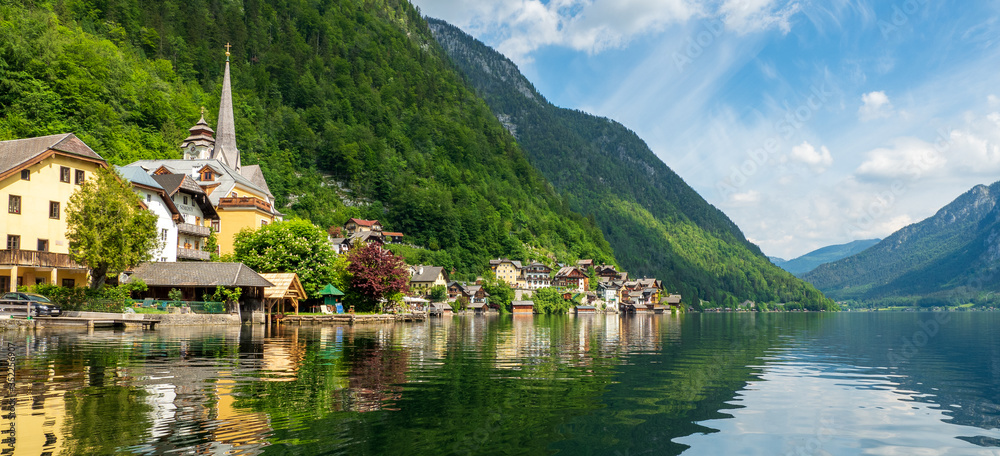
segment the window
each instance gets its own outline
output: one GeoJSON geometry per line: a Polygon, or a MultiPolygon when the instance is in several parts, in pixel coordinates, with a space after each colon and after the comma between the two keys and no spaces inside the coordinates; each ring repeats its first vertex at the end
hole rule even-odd
{"type": "Polygon", "coordinates": [[[85,179],[85,172],[82,170],[75,170],[75,184],[80,185],[84,183],[85,179]]]}
{"type": "Polygon", "coordinates": [[[37,251],[42,252],[47,252],[48,250],[48,240],[42,239],[38,239],[37,244],[37,251]]]}
{"type": "Polygon", "coordinates": [[[201,219],[200,217],[196,216],[195,218],[196,222],[195,225],[200,226],[202,226],[201,219]]]}
{"type": "Polygon", "coordinates": [[[36,277],[35,280],[35,284],[37,285],[44,284],[46,283],[46,279],[43,277],[36,277]]]}
{"type": "Polygon", "coordinates": [[[30,180],[30,170],[26,169],[22,170],[21,171],[21,179],[24,180],[30,180]]]}
{"type": "Polygon", "coordinates": [[[60,167],[60,182],[69,183],[70,181],[70,168],[66,167],[60,167]]]}
{"type": "Polygon", "coordinates": [[[188,203],[188,198],[187,196],[183,196],[183,204],[187,205],[188,203]]]}
{"type": "Polygon", "coordinates": [[[50,201],[49,210],[49,217],[52,219],[60,219],[60,202],[50,201]]]}
{"type": "Polygon", "coordinates": [[[20,250],[20,235],[7,235],[7,250],[20,250]]]}
{"type": "Polygon", "coordinates": [[[14,214],[21,214],[21,197],[17,195],[9,195],[9,201],[8,212],[14,214]]]}
{"type": "Polygon", "coordinates": [[[148,194],[147,192],[146,196],[146,200],[147,202],[151,202],[151,194],[148,194]]]}
{"type": "Polygon", "coordinates": [[[214,176],[211,170],[207,169],[203,169],[201,173],[201,180],[204,181],[214,181],[214,176]]]}
{"type": "Polygon", "coordinates": [[[221,227],[220,221],[218,220],[213,220],[211,223],[211,229],[215,232],[219,232],[221,227]]]}
{"type": "Polygon", "coordinates": [[[267,225],[268,223],[267,221],[263,220],[262,219],[261,224],[262,227],[267,225]]]}
{"type": "Polygon", "coordinates": [[[161,234],[160,236],[161,240],[165,241],[167,240],[168,230],[166,229],[161,229],[161,234]]]}
{"type": "Polygon", "coordinates": [[[194,249],[198,250],[202,249],[200,247],[200,242],[195,240],[194,249]]]}
{"type": "Polygon", "coordinates": [[[62,286],[67,288],[71,288],[75,286],[75,279],[62,279],[62,286]]]}

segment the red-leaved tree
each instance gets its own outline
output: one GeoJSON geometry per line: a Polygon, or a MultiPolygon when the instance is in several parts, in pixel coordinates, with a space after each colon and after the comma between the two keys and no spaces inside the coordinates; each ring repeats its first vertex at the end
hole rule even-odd
{"type": "Polygon", "coordinates": [[[349,262],[348,270],[351,275],[351,289],[356,292],[364,310],[377,308],[380,312],[384,310],[384,304],[388,301],[395,299],[408,290],[409,278],[409,271],[403,259],[373,242],[351,251],[348,258],[349,262]]]}

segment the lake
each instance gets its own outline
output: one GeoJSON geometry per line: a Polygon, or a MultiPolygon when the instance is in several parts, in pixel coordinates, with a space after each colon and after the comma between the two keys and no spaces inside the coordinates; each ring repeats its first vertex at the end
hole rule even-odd
{"type": "Polygon", "coordinates": [[[415,323],[375,326],[281,326],[266,335],[263,328],[160,328],[154,331],[82,331],[44,330],[34,334],[2,333],[6,379],[0,418],[0,454],[61,455],[94,454],[373,455],[450,454],[675,455],[1000,455],[1000,330],[1000,313],[978,312],[928,313],[819,313],[539,316],[456,316],[415,323]]]}

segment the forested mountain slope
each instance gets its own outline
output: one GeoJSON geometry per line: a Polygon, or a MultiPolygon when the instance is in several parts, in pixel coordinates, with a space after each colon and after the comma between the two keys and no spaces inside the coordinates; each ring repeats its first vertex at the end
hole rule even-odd
{"type": "Polygon", "coordinates": [[[552,106],[521,74],[513,62],[451,25],[439,20],[428,19],[433,35],[528,154],[532,162],[566,197],[575,211],[593,215],[623,267],[634,275],[662,278],[671,290],[720,304],[732,304],[747,299],[764,302],[808,302],[815,308],[833,305],[813,287],[773,265],[722,211],[709,204],[658,158],[636,134],[614,121],[552,106]]]}
{"type": "Polygon", "coordinates": [[[881,241],[880,239],[863,240],[853,241],[849,243],[824,247],[810,252],[806,254],[791,260],[785,260],[777,258],[771,258],[772,262],[783,269],[799,277],[822,264],[833,262],[859,253],[881,241]]]}
{"type": "Polygon", "coordinates": [[[237,138],[245,164],[260,164],[283,213],[310,219],[321,226],[340,225],[349,217],[378,218],[388,230],[405,232],[407,242],[425,247],[419,260],[474,275],[487,267],[487,259],[503,256],[524,260],[549,256],[568,262],[581,257],[614,264],[613,252],[593,222],[573,212],[454,69],[413,6],[402,0],[315,1],[115,0],[16,0],[0,3],[0,140],[73,131],[114,165],[145,158],[181,158],[178,146],[206,106],[209,123],[215,125],[226,43],[232,43],[232,72],[237,138]]]}
{"type": "Polygon", "coordinates": [[[973,302],[980,303],[994,303],[993,292],[1000,290],[1000,278],[997,274],[1000,259],[1000,181],[989,186],[979,185],[962,195],[929,218],[901,229],[874,246],[854,256],[818,267],[803,277],[836,299],[907,304],[937,305],[973,302]]]}

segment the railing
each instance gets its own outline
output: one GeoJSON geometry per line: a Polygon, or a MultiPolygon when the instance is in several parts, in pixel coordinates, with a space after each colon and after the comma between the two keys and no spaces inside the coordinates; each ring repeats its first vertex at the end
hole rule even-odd
{"type": "Polygon", "coordinates": [[[82,269],[84,267],[74,262],[68,254],[64,254],[48,252],[43,252],[28,250],[0,250],[0,265],[11,266],[43,267],[66,268],[82,269]]]}
{"type": "Polygon", "coordinates": [[[178,231],[184,234],[188,234],[201,237],[207,237],[211,234],[210,228],[187,223],[179,223],[178,226],[178,231]]]}
{"type": "Polygon", "coordinates": [[[228,207],[233,208],[242,208],[247,207],[256,208],[266,212],[271,212],[272,210],[271,204],[259,198],[253,197],[224,197],[219,199],[219,207],[224,208],[228,207]]]}
{"type": "Polygon", "coordinates": [[[155,309],[172,313],[222,314],[226,312],[226,308],[225,303],[221,302],[201,301],[172,301],[162,300],[146,299],[144,300],[128,300],[127,306],[135,308],[142,308],[155,309]]]}
{"type": "Polygon", "coordinates": [[[180,259],[206,261],[210,259],[210,253],[202,250],[186,248],[182,247],[178,247],[177,254],[177,258],[180,259]]]}

